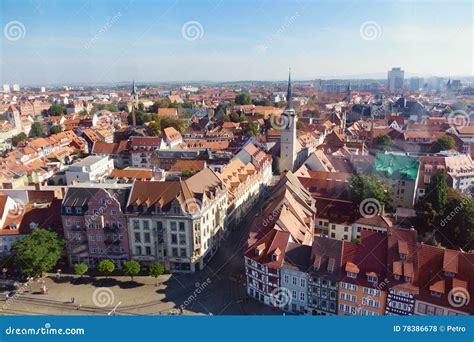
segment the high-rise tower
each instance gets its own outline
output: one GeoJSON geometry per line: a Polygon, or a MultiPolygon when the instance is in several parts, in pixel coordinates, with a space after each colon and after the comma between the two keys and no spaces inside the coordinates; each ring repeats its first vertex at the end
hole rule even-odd
{"type": "Polygon", "coordinates": [[[292,95],[291,74],[290,70],[288,80],[287,101],[287,105],[285,111],[281,115],[282,128],[280,142],[280,156],[279,169],[280,173],[286,171],[293,171],[295,165],[296,155],[296,132],[297,116],[295,111],[292,107],[292,95]]]}

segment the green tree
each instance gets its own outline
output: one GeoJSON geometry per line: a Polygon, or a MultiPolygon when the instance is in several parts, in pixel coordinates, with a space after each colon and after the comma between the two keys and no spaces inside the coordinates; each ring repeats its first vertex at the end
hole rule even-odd
{"type": "Polygon", "coordinates": [[[17,146],[22,142],[29,140],[25,133],[22,132],[17,135],[16,135],[11,138],[12,142],[12,145],[16,147],[17,146]]]}
{"type": "Polygon", "coordinates": [[[235,103],[238,105],[248,105],[252,104],[252,100],[250,95],[247,93],[243,93],[238,95],[235,97],[235,103]]]}
{"type": "Polygon", "coordinates": [[[377,137],[374,140],[374,142],[377,147],[378,148],[382,150],[386,150],[391,146],[392,142],[392,141],[391,137],[385,134],[377,137]]]}
{"type": "Polygon", "coordinates": [[[59,125],[55,125],[50,128],[50,134],[55,134],[59,133],[63,131],[62,127],[59,125]]]}
{"type": "Polygon", "coordinates": [[[468,251],[472,251],[474,248],[474,204],[470,197],[454,189],[448,189],[448,196],[445,214],[439,220],[439,229],[436,230],[437,235],[437,239],[444,247],[455,249],[461,248],[468,251]]]}
{"type": "Polygon", "coordinates": [[[119,110],[119,109],[116,103],[111,103],[106,105],[106,109],[111,112],[118,112],[119,110]]]}
{"type": "Polygon", "coordinates": [[[112,261],[108,259],[103,259],[105,260],[100,261],[97,268],[98,272],[105,275],[106,277],[107,278],[115,269],[115,265],[112,261]]]}
{"type": "Polygon", "coordinates": [[[416,205],[420,208],[417,209],[417,215],[415,220],[418,233],[422,236],[423,241],[430,244],[434,244],[434,237],[432,232],[434,232],[437,226],[438,214],[433,208],[430,202],[423,201],[416,205]]]}
{"type": "Polygon", "coordinates": [[[242,117],[238,114],[234,112],[229,115],[230,121],[235,122],[233,123],[238,123],[246,120],[242,117]]]}
{"type": "Polygon", "coordinates": [[[141,269],[140,265],[137,261],[133,260],[129,261],[124,263],[122,268],[123,272],[126,276],[130,276],[132,281],[134,276],[138,275],[141,269]]]}
{"type": "Polygon", "coordinates": [[[64,246],[64,241],[58,238],[57,234],[41,228],[35,228],[32,233],[19,240],[15,241],[12,245],[14,256],[15,265],[18,265],[24,274],[35,277],[40,276],[45,272],[50,271],[57,263],[61,257],[64,246]]]}
{"type": "Polygon", "coordinates": [[[163,274],[165,270],[164,265],[158,262],[154,262],[149,265],[149,274],[150,276],[155,278],[155,286],[157,286],[157,281],[159,276],[163,274]]]}
{"type": "Polygon", "coordinates": [[[31,132],[30,130],[31,135],[35,136],[37,137],[42,135],[44,131],[43,126],[38,122],[34,122],[31,126],[31,132]]]}
{"type": "Polygon", "coordinates": [[[185,177],[191,177],[193,173],[191,170],[187,169],[186,169],[182,171],[182,176],[185,177]]]}
{"type": "Polygon", "coordinates": [[[248,133],[249,135],[254,137],[258,135],[259,133],[259,127],[258,123],[254,122],[250,122],[249,125],[248,133]]]}
{"type": "Polygon", "coordinates": [[[79,263],[74,265],[74,273],[82,278],[85,273],[87,273],[88,269],[88,265],[84,263],[79,263]]]}
{"type": "Polygon", "coordinates": [[[446,207],[448,199],[447,188],[446,173],[442,170],[437,170],[435,174],[431,178],[430,183],[426,189],[426,193],[423,200],[427,202],[431,203],[431,207],[436,211],[437,215],[443,215],[446,211],[446,207]]]}
{"type": "Polygon", "coordinates": [[[65,114],[66,114],[67,110],[65,106],[58,104],[52,104],[50,108],[46,111],[48,116],[59,116],[65,114]]]}
{"type": "Polygon", "coordinates": [[[187,127],[186,123],[182,120],[178,118],[168,117],[162,117],[160,121],[161,128],[162,130],[168,127],[173,127],[177,130],[182,133],[186,131],[187,127]]]}
{"type": "Polygon", "coordinates": [[[350,196],[352,200],[358,204],[360,204],[363,200],[371,198],[376,199],[381,205],[386,206],[390,202],[392,193],[391,188],[380,180],[378,177],[365,175],[361,173],[357,173],[351,177],[349,181],[350,187],[350,196]]]}
{"type": "Polygon", "coordinates": [[[259,100],[253,100],[252,103],[256,106],[273,106],[273,103],[268,99],[261,99],[259,100]]]}
{"type": "Polygon", "coordinates": [[[451,150],[456,148],[456,144],[454,138],[448,135],[446,135],[441,137],[437,140],[431,145],[431,150],[433,153],[437,153],[441,151],[451,150]]]}
{"type": "Polygon", "coordinates": [[[151,122],[150,123],[148,127],[149,130],[152,135],[157,136],[161,134],[161,125],[159,120],[151,122]]]}

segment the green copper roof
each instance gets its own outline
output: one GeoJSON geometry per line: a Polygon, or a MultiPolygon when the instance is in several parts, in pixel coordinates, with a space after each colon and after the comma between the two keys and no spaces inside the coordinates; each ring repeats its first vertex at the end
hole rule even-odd
{"type": "Polygon", "coordinates": [[[375,162],[375,169],[377,173],[384,177],[393,179],[404,180],[408,180],[415,181],[417,177],[418,172],[420,163],[418,158],[409,156],[392,154],[384,154],[380,153],[376,155],[375,162]]]}

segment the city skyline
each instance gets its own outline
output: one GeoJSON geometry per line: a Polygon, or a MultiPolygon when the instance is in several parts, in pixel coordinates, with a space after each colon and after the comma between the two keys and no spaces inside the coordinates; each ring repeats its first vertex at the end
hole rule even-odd
{"type": "Polygon", "coordinates": [[[294,80],[309,80],[319,78],[385,78],[388,70],[397,65],[406,71],[406,79],[413,75],[419,76],[472,77],[472,5],[469,1],[418,3],[370,2],[299,2],[289,1],[248,3],[243,1],[221,2],[210,2],[205,5],[184,1],[169,1],[160,7],[148,1],[101,3],[78,1],[66,4],[35,2],[21,2],[3,1],[0,22],[2,27],[0,77],[1,83],[38,84],[56,84],[115,83],[133,79],[143,82],[185,82],[208,81],[214,82],[256,80],[275,81],[283,80],[283,70],[292,65],[294,80]]]}

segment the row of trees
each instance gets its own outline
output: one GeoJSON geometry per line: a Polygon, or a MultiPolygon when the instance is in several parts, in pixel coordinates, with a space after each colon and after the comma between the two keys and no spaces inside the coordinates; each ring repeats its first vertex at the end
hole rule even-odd
{"type": "MultiPolygon", "coordinates": [[[[35,277],[42,276],[43,273],[51,271],[56,265],[62,256],[65,244],[63,240],[59,239],[56,233],[40,228],[36,228],[28,235],[22,239],[14,242],[12,246],[14,253],[13,265],[20,268],[21,272],[28,276],[35,277]]],[[[141,267],[137,261],[131,260],[123,264],[122,271],[124,275],[132,278],[140,273],[141,267]]],[[[101,274],[108,276],[115,270],[115,265],[110,259],[105,259],[100,262],[97,267],[97,271],[101,274]]],[[[165,269],[162,263],[155,262],[149,265],[148,270],[148,274],[156,279],[164,273],[165,269]]],[[[86,264],[81,263],[74,265],[75,274],[82,276],[88,272],[89,268],[86,264]]]]}
{"type": "MultiPolygon", "coordinates": [[[[430,152],[435,153],[442,151],[451,150],[456,148],[456,144],[454,138],[448,135],[446,135],[441,137],[432,143],[430,147],[430,152]]],[[[392,145],[393,141],[389,135],[385,134],[377,137],[373,139],[373,143],[377,149],[384,151],[389,150],[392,145]]]]}
{"type": "MultiPolygon", "coordinates": [[[[141,269],[140,263],[133,260],[126,262],[122,265],[122,271],[124,275],[131,277],[131,280],[140,273],[141,269]]],[[[105,259],[100,261],[97,267],[97,271],[101,274],[107,277],[115,270],[115,265],[110,259],[105,259]]],[[[158,262],[154,262],[149,265],[148,270],[148,275],[155,278],[155,285],[157,285],[157,280],[160,275],[164,274],[165,269],[163,264],[158,262]]],[[[79,263],[74,265],[74,270],[75,274],[81,276],[81,277],[87,273],[89,269],[88,265],[84,263],[79,263]]]]}

